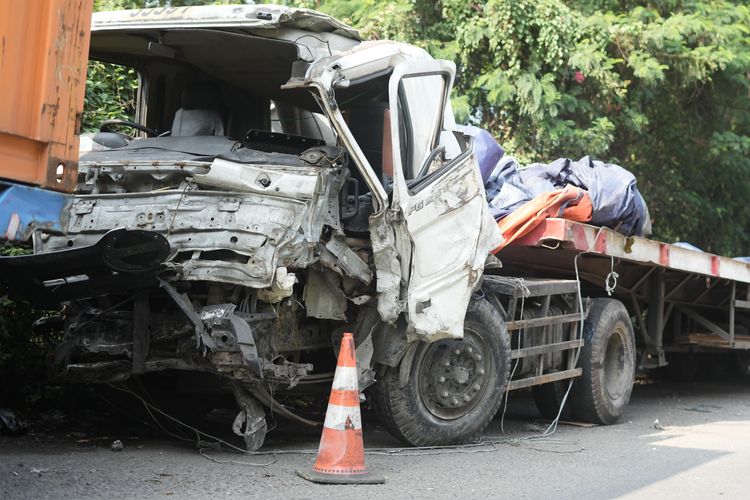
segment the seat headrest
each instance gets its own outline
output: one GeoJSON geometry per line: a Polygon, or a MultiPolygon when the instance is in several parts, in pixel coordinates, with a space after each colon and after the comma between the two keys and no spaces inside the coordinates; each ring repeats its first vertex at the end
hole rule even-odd
{"type": "Polygon", "coordinates": [[[183,89],[181,97],[181,107],[184,109],[217,109],[221,107],[221,92],[216,85],[209,83],[195,83],[183,89]]]}

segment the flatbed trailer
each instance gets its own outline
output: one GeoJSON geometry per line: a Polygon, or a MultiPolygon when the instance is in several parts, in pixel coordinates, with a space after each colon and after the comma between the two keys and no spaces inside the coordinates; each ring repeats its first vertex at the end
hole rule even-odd
{"type": "Polygon", "coordinates": [[[666,365],[665,352],[673,351],[731,349],[750,350],[750,337],[746,334],[750,321],[747,312],[750,308],[750,265],[739,260],[639,237],[627,237],[615,231],[568,220],[552,218],[546,220],[530,233],[502,251],[500,256],[507,272],[561,278],[575,278],[575,258],[584,295],[592,297],[603,296],[609,279],[613,296],[623,302],[635,320],[634,326],[644,347],[640,365],[647,369],[666,365]]]}
{"type": "Polygon", "coordinates": [[[614,230],[558,218],[550,218],[496,254],[501,264],[488,267],[485,271],[483,290],[486,296],[503,314],[511,340],[512,369],[507,391],[531,387],[540,412],[551,419],[561,414],[604,424],[616,422],[627,405],[635,373],[667,366],[671,362],[689,362],[694,370],[699,364],[695,355],[703,353],[731,353],[747,373],[750,344],[750,265],[740,260],[640,237],[628,237],[614,230]],[[560,407],[567,395],[571,396],[573,412],[560,407]],[[584,379],[572,386],[568,381],[584,379]]]}

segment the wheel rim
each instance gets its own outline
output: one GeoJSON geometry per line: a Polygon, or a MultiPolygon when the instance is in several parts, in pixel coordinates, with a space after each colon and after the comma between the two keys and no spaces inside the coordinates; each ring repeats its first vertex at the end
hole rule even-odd
{"type": "Polygon", "coordinates": [[[463,339],[446,339],[431,343],[423,350],[416,369],[419,395],[426,409],[434,416],[441,419],[450,420],[461,418],[470,412],[482,399],[492,378],[494,362],[488,345],[477,332],[467,327],[463,339]]]}
{"type": "Polygon", "coordinates": [[[616,324],[609,338],[604,353],[603,365],[604,385],[606,392],[612,400],[616,400],[622,397],[625,393],[629,385],[632,384],[632,379],[626,369],[627,365],[626,357],[627,353],[625,346],[625,338],[627,331],[623,325],[616,324]]]}

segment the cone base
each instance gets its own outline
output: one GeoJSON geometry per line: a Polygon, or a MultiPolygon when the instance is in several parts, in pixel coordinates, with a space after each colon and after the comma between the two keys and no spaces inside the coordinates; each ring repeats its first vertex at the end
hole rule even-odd
{"type": "Polygon", "coordinates": [[[338,474],[322,473],[312,470],[298,470],[297,473],[302,478],[315,483],[326,484],[384,484],[386,481],[384,476],[376,475],[369,472],[361,474],[338,474]]]}

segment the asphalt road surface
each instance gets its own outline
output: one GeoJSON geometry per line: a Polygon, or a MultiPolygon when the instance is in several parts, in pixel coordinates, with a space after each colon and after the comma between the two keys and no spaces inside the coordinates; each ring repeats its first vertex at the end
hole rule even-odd
{"type": "Polygon", "coordinates": [[[278,454],[247,456],[220,450],[198,451],[194,445],[167,437],[104,433],[31,434],[23,437],[0,437],[0,498],[454,498],[680,498],[747,498],[750,494],[750,381],[690,384],[660,383],[636,386],[629,409],[620,424],[607,427],[582,427],[563,423],[551,437],[535,438],[547,425],[539,419],[529,394],[511,394],[502,430],[499,415],[481,438],[486,444],[463,448],[425,451],[404,449],[371,418],[365,415],[365,443],[369,470],[387,476],[387,484],[366,486],[323,486],[309,483],[295,475],[297,470],[311,465],[319,436],[288,424],[280,424],[267,438],[265,449],[279,450],[278,454]],[[111,440],[120,438],[125,446],[121,452],[110,451],[111,440]]]}

